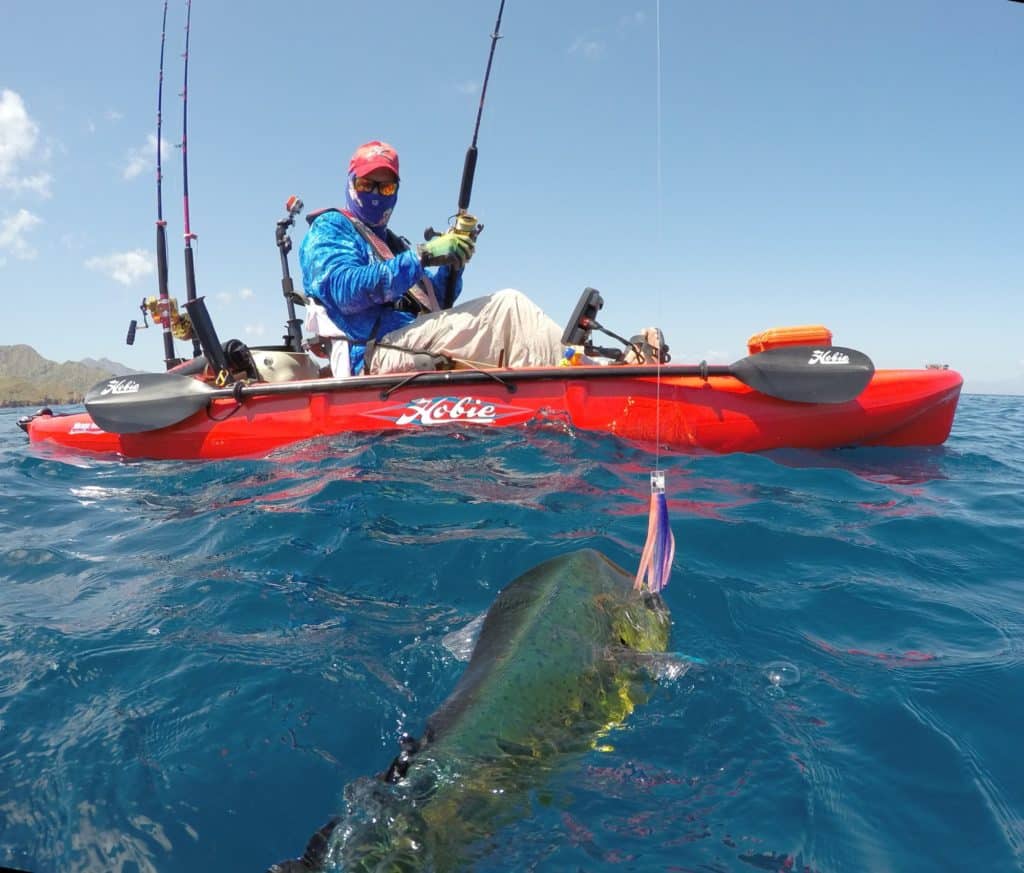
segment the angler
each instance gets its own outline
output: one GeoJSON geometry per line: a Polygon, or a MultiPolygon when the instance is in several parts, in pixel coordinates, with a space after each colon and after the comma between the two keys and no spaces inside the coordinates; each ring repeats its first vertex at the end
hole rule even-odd
{"type": "Polygon", "coordinates": [[[318,210],[306,217],[311,226],[298,251],[305,291],[313,303],[307,310],[307,329],[331,342],[331,372],[336,378],[360,373],[383,374],[449,367],[452,362],[470,366],[557,366],[564,350],[558,325],[527,297],[511,288],[454,306],[462,290],[462,272],[472,257],[482,225],[468,211],[476,165],[480,123],[504,6],[502,0],[494,29],[472,141],[465,158],[458,208],[452,227],[441,235],[428,228],[426,241],[414,248],[388,227],[400,189],[399,155],[392,145],[375,139],[358,147],[349,161],[344,207],[318,210]]]}
{"type": "Polygon", "coordinates": [[[473,239],[454,230],[435,236],[414,249],[387,227],[399,192],[399,157],[392,145],[373,140],[357,148],[349,163],[345,207],[319,211],[307,216],[312,225],[300,245],[299,258],[306,293],[313,302],[307,313],[307,329],[332,340],[331,366],[334,377],[364,372],[379,374],[423,369],[420,358],[451,359],[479,366],[556,366],[562,353],[559,326],[520,292],[509,289],[442,310],[435,289],[453,284],[453,300],[462,290],[461,272],[475,251],[473,239]]]}

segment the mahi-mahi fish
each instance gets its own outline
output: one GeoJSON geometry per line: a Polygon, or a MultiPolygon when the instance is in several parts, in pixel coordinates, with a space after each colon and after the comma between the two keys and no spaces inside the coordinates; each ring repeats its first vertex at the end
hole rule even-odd
{"type": "Polygon", "coordinates": [[[528,813],[528,790],[569,756],[592,748],[648,696],[650,676],[641,653],[667,651],[670,616],[660,594],[634,589],[634,578],[602,554],[588,549],[551,559],[520,576],[502,590],[487,612],[468,665],[451,694],[429,718],[424,736],[418,740],[403,736],[399,755],[381,777],[358,779],[346,788],[348,815],[330,822],[313,836],[302,858],[273,865],[267,873],[302,873],[331,870],[452,870],[471,865],[482,840],[505,824],[528,813]]]}

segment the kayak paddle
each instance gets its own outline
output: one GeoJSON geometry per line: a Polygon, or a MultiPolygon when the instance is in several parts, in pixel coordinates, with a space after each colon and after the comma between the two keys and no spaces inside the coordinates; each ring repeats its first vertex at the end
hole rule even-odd
{"type": "Polygon", "coordinates": [[[87,392],[84,402],[89,415],[98,426],[109,433],[129,434],[160,429],[182,421],[207,405],[215,389],[192,377],[168,373],[144,373],[110,379],[94,386],[87,392]]]}
{"type": "Polygon", "coordinates": [[[616,365],[583,368],[510,371],[457,370],[338,379],[322,379],[275,383],[239,384],[219,389],[191,377],[168,373],[151,373],[112,378],[93,387],[85,397],[85,407],[96,424],[106,432],[127,434],[150,431],[174,425],[208,406],[213,399],[234,397],[239,401],[254,396],[307,394],[366,388],[394,389],[402,380],[420,385],[451,385],[498,381],[514,392],[515,383],[559,378],[590,379],[633,377],[732,376],[762,394],[786,401],[816,404],[837,404],[854,400],[869,383],[875,368],[866,354],[849,348],[800,346],[770,349],[728,365],[616,365]]]}
{"type": "MultiPolygon", "coordinates": [[[[725,368],[728,373],[755,390],[771,397],[800,403],[831,404],[847,402],[856,398],[870,382],[874,372],[874,366],[868,355],[853,349],[836,346],[790,346],[770,349],[747,357],[725,368]]],[[[718,368],[708,367],[709,372],[715,372],[718,368]]]]}

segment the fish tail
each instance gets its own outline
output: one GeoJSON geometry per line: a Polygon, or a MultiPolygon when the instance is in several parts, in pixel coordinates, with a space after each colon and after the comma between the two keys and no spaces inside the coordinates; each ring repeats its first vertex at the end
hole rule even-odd
{"type": "Polygon", "coordinates": [[[659,592],[668,584],[675,552],[675,543],[668,517],[668,508],[665,493],[665,477],[663,471],[656,470],[651,472],[651,499],[647,537],[634,583],[634,590],[646,589],[652,592],[659,592]]]}

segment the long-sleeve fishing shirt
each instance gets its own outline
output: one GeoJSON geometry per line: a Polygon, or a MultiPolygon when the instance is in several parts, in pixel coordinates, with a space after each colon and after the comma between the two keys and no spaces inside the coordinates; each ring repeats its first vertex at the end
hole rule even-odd
{"type": "MultiPolygon", "coordinates": [[[[321,303],[336,326],[350,338],[351,373],[361,373],[364,367],[365,343],[411,323],[415,317],[412,313],[394,309],[393,304],[402,298],[412,285],[427,275],[438,289],[447,287],[449,267],[423,268],[415,250],[410,248],[400,252],[390,259],[382,260],[347,217],[337,211],[329,211],[317,216],[300,244],[299,259],[305,292],[321,303]]],[[[461,293],[461,275],[456,279],[455,298],[461,293]]]]}

